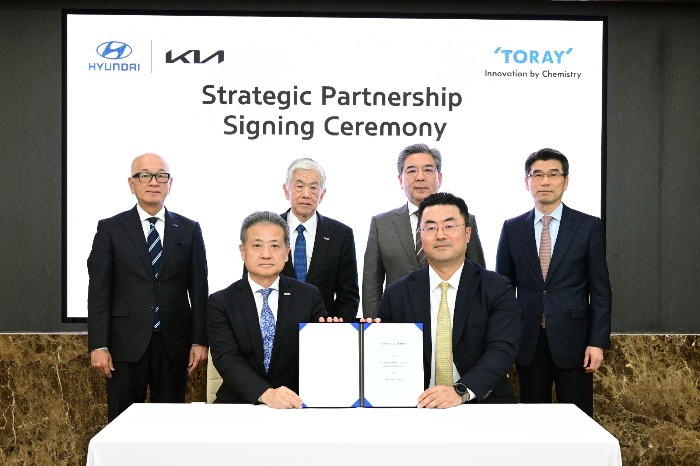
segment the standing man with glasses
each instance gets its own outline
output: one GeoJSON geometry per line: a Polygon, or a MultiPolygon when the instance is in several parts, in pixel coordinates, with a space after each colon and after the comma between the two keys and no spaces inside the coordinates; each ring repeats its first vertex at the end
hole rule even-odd
{"type": "Polygon", "coordinates": [[[507,376],[513,365],[518,349],[520,313],[513,290],[507,279],[465,259],[471,234],[468,210],[464,200],[448,193],[437,193],[429,196],[421,202],[418,211],[419,224],[428,265],[386,287],[379,306],[377,321],[408,323],[421,322],[424,326],[424,392],[417,395],[418,407],[445,408],[456,406],[465,402],[478,403],[515,403],[516,399],[512,385],[507,376]]]}
{"type": "MultiPolygon", "coordinates": [[[[362,290],[363,316],[374,317],[385,286],[389,285],[398,279],[426,265],[426,258],[422,249],[417,216],[418,205],[431,194],[438,192],[442,181],[442,157],[439,151],[424,144],[414,144],[402,150],[397,159],[398,182],[407,199],[407,204],[393,210],[374,216],[371,221],[364,259],[362,290]]],[[[472,232],[467,251],[467,259],[485,267],[484,255],[478,233],[475,217],[470,213],[468,223],[472,232]]]]}
{"type": "Polygon", "coordinates": [[[199,223],[165,209],[164,204],[173,182],[167,161],[159,155],[148,153],[135,158],[132,164],[128,184],[137,201],[135,208],[98,222],[91,252],[87,262],[89,275],[88,306],[88,341],[92,366],[107,378],[108,418],[110,422],[132,404],[144,402],[149,388],[151,402],[181,403],[185,401],[187,378],[207,360],[206,305],[208,293],[206,252],[199,223]]]}
{"type": "Polygon", "coordinates": [[[603,362],[603,348],[610,348],[612,295],[606,259],[604,231],[601,219],[573,210],[562,203],[563,195],[568,186],[569,162],[563,154],[553,149],[542,149],[530,154],[525,163],[525,186],[532,196],[535,209],[504,222],[498,246],[496,271],[510,279],[517,293],[518,304],[522,310],[521,341],[517,362],[521,401],[525,403],[552,403],[552,387],[554,385],[558,402],[575,404],[592,418],[593,408],[593,374],[603,362]]]}

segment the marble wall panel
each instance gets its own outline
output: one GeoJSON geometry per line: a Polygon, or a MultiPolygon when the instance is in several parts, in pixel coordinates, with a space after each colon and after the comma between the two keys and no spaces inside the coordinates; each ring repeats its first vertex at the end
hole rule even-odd
{"type": "MultiPolygon", "coordinates": [[[[104,379],[90,368],[86,334],[0,334],[0,465],[85,465],[88,441],[106,424],[106,396],[104,379]]],[[[700,465],[700,335],[614,335],[604,365],[595,377],[595,419],[619,440],[625,465],[700,465]]],[[[201,368],[190,379],[187,401],[206,401],[206,373],[201,368]]],[[[517,388],[517,376],[513,381],[517,388]]]]}

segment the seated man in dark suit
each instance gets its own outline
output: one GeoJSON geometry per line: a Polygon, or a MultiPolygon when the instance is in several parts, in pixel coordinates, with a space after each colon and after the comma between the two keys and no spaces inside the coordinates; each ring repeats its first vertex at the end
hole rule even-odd
{"type": "Polygon", "coordinates": [[[470,239],[469,214],[465,201],[449,193],[435,193],[423,200],[417,210],[423,246],[429,265],[402,278],[387,287],[380,302],[378,316],[382,322],[422,322],[424,326],[424,385],[426,389],[418,398],[418,407],[445,408],[456,406],[465,402],[515,403],[516,399],[512,385],[507,376],[513,366],[518,349],[520,314],[513,289],[507,279],[465,259],[466,250],[470,239]]]}
{"type": "Polygon", "coordinates": [[[289,231],[287,223],[277,214],[270,212],[256,212],[244,219],[241,229],[239,250],[249,274],[225,289],[211,295],[208,304],[208,333],[213,363],[222,377],[223,382],[217,393],[215,403],[262,403],[275,408],[302,408],[302,400],[298,397],[299,335],[299,323],[323,321],[326,314],[321,296],[316,287],[280,275],[289,254],[289,231]]]}

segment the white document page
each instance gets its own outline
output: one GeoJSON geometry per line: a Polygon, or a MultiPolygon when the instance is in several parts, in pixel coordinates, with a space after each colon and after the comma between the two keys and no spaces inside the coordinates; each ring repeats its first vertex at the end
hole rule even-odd
{"type": "Polygon", "coordinates": [[[423,347],[423,335],[422,324],[408,323],[382,323],[378,324],[364,324],[364,398],[366,407],[416,407],[418,397],[424,390],[423,347]]]}
{"type": "Polygon", "coordinates": [[[304,325],[299,331],[299,394],[305,407],[350,407],[357,406],[359,402],[360,384],[359,375],[360,371],[359,350],[359,323],[310,323],[304,325]]]}

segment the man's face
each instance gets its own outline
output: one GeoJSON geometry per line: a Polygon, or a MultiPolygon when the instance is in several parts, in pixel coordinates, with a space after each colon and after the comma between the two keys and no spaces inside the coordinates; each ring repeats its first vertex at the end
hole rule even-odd
{"type": "Polygon", "coordinates": [[[556,175],[563,175],[563,167],[560,161],[554,159],[549,160],[539,160],[534,162],[530,169],[530,175],[541,174],[548,175],[541,178],[535,176],[527,177],[525,179],[526,188],[532,195],[536,205],[540,208],[548,211],[548,213],[555,209],[561,201],[564,192],[568,186],[568,177],[556,175]]]}
{"type": "MultiPolygon", "coordinates": [[[[165,183],[158,182],[155,177],[151,177],[150,181],[146,182],[141,182],[138,178],[129,177],[128,182],[130,187],[131,193],[136,196],[138,204],[146,211],[151,214],[156,214],[163,206],[166,198],[170,191],[172,183],[172,177],[165,183]]],[[[152,174],[163,173],[169,173],[168,163],[159,156],[155,154],[146,154],[136,158],[132,165],[132,175],[139,173],[148,173],[152,174]]]]}
{"type": "Polygon", "coordinates": [[[292,175],[291,183],[289,187],[285,185],[283,187],[286,199],[290,201],[291,205],[291,211],[300,221],[304,222],[314,215],[318,205],[321,203],[326,191],[321,189],[321,179],[320,174],[313,170],[300,169],[295,171],[292,175]]]}
{"type": "Polygon", "coordinates": [[[433,266],[459,265],[464,261],[468,243],[470,238],[471,230],[457,206],[451,205],[436,205],[424,208],[421,218],[421,239],[424,251],[429,263],[433,266]],[[447,225],[448,233],[444,232],[447,225]]]}
{"type": "Polygon", "coordinates": [[[250,227],[247,231],[247,236],[245,242],[239,246],[241,257],[252,280],[261,285],[268,286],[279,275],[288,259],[289,248],[284,241],[284,230],[279,225],[266,223],[259,223],[250,227]]]}
{"type": "Polygon", "coordinates": [[[428,196],[438,191],[442,180],[442,174],[438,173],[433,156],[427,153],[416,153],[409,156],[405,159],[402,173],[398,177],[399,182],[407,198],[412,204],[417,205],[428,196]]]}

